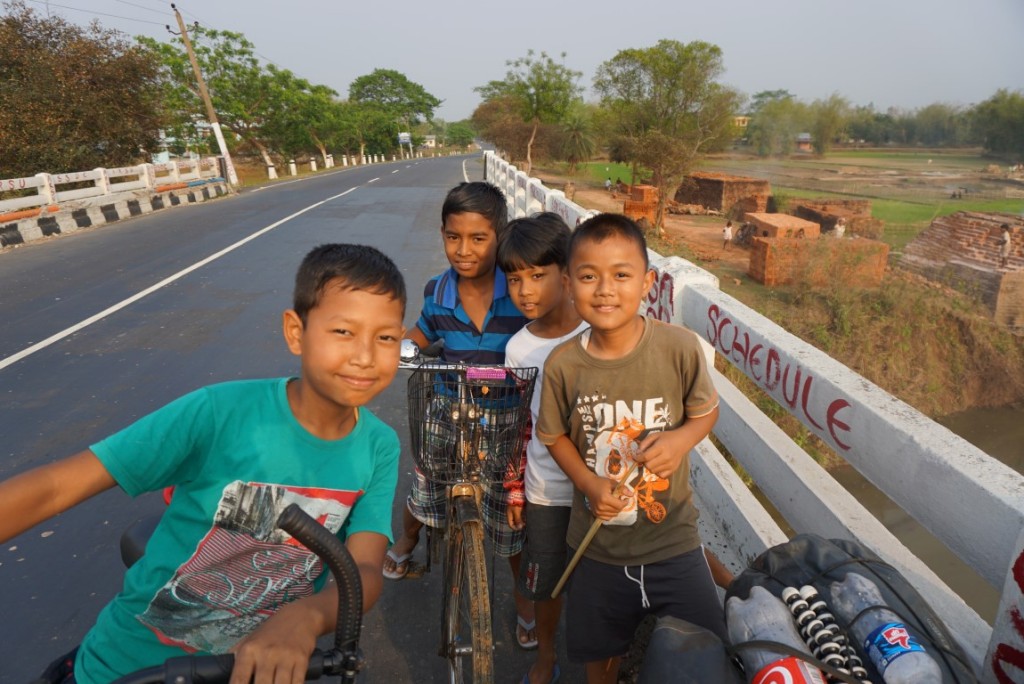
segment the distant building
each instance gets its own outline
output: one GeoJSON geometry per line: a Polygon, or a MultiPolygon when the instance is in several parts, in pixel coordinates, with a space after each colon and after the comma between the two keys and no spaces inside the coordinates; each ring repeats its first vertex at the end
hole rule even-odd
{"type": "Polygon", "coordinates": [[[796,151],[809,152],[813,150],[813,139],[811,133],[799,133],[796,138],[796,151]]]}
{"type": "Polygon", "coordinates": [[[733,124],[735,128],[742,129],[746,129],[750,122],[751,118],[748,116],[744,116],[733,116],[733,124]]]}
{"type": "Polygon", "coordinates": [[[426,135],[423,142],[422,147],[432,149],[437,147],[436,135],[426,135]]]}

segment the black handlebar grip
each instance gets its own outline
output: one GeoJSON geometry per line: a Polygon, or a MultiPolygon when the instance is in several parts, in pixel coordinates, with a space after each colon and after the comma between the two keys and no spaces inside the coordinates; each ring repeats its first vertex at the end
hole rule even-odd
{"type": "Polygon", "coordinates": [[[338,588],[339,598],[335,645],[338,650],[353,650],[357,647],[362,624],[362,586],[358,568],[348,551],[340,540],[295,504],[290,504],[278,518],[276,525],[290,534],[322,559],[331,571],[338,588]]]}

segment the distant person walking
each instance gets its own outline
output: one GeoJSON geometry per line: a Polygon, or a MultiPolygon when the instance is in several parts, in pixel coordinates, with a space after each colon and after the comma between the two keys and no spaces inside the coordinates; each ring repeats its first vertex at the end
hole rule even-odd
{"type": "Polygon", "coordinates": [[[1005,223],[1001,225],[1002,233],[1000,243],[1000,260],[1001,258],[1000,268],[1006,268],[1011,249],[1011,239],[1010,228],[1008,224],[1005,223]]]}
{"type": "Polygon", "coordinates": [[[846,228],[846,219],[842,217],[838,219],[834,229],[834,237],[838,239],[844,237],[846,228]]]}
{"type": "Polygon", "coordinates": [[[728,220],[726,225],[723,229],[723,250],[728,248],[729,244],[732,240],[733,235],[732,232],[732,222],[728,220]]]}
{"type": "Polygon", "coordinates": [[[604,183],[604,188],[605,186],[606,191],[611,192],[612,184],[610,177],[607,177],[604,183]]]}

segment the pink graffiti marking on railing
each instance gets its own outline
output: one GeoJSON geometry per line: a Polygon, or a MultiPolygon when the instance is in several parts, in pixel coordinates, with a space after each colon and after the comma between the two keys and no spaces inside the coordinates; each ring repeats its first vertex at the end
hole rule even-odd
{"type": "Polygon", "coordinates": [[[672,322],[671,317],[674,310],[674,280],[670,272],[664,271],[657,276],[653,285],[647,293],[646,304],[646,315],[664,322],[672,322]]]}
{"type": "Polygon", "coordinates": [[[810,371],[783,358],[779,351],[773,347],[751,340],[750,332],[745,330],[717,306],[713,304],[708,308],[708,325],[706,332],[709,343],[742,369],[747,375],[778,400],[781,386],[781,400],[793,410],[800,409],[810,424],[819,430],[827,430],[834,443],[844,451],[850,449],[850,445],[839,436],[850,432],[850,425],[838,415],[852,405],[844,398],[837,398],[828,403],[823,416],[814,417],[815,408],[820,407],[820,403],[810,401],[815,378],[810,371]]]}
{"type": "MultiPolygon", "coordinates": [[[[991,667],[996,679],[999,684],[1014,684],[1021,681],[1020,679],[1013,679],[1006,669],[1007,665],[1019,671],[1024,670],[1024,651],[1017,647],[1005,642],[1000,642],[993,651],[991,667]]],[[[1024,617],[1021,613],[1019,605],[1012,605],[1009,609],[1009,615],[1013,630],[1016,636],[1024,640],[1024,617]]],[[[1012,572],[1018,594],[1024,593],[1024,553],[1020,553],[1013,565],[1012,572]]]]}

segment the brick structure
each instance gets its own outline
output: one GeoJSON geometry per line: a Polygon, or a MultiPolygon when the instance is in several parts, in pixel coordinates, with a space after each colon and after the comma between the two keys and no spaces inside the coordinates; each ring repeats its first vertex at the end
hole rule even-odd
{"type": "Polygon", "coordinates": [[[755,212],[745,214],[744,221],[754,224],[756,228],[755,236],[759,237],[782,238],[794,238],[817,239],[820,235],[820,228],[818,224],[810,221],[786,214],[755,212]]]}
{"type": "Polygon", "coordinates": [[[767,286],[790,285],[796,283],[805,283],[815,288],[838,283],[854,287],[876,287],[880,285],[885,271],[889,249],[888,244],[868,239],[812,240],[793,238],[768,238],[758,237],[753,240],[748,272],[751,277],[767,286]]]}
{"type": "Polygon", "coordinates": [[[867,200],[849,200],[825,199],[823,200],[803,200],[795,207],[794,215],[819,224],[823,233],[831,232],[840,218],[846,218],[846,234],[879,239],[883,232],[884,222],[871,216],[871,202],[867,200]]]}
{"type": "Polygon", "coordinates": [[[771,191],[769,180],[707,172],[699,172],[688,175],[675,193],[675,201],[684,204],[698,204],[708,209],[713,209],[732,216],[739,216],[747,212],[765,212],[771,191]]]}
{"type": "Polygon", "coordinates": [[[658,199],[658,187],[647,185],[636,185],[632,187],[630,199],[624,199],[623,214],[635,221],[646,219],[653,226],[656,218],[658,199]]]}
{"type": "Polygon", "coordinates": [[[936,219],[910,243],[906,246],[898,263],[900,267],[969,294],[987,306],[996,321],[1015,329],[1024,329],[1024,219],[1013,214],[962,212],[936,219]],[[1001,233],[1000,226],[1005,223],[1010,226],[1012,249],[1006,269],[1001,269],[999,252],[1001,233]]]}

